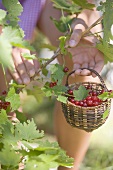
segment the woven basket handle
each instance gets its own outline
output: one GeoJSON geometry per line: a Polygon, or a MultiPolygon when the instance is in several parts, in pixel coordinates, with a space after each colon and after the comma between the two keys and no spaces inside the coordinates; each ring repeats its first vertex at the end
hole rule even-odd
{"type": "MultiPolygon", "coordinates": [[[[108,90],[106,86],[104,81],[97,71],[94,70],[89,68],[81,68],[81,70],[87,69],[88,70],[96,74],[100,80],[100,83],[101,81],[103,88],[106,90],[104,91],[108,91],[108,90]]],[[[65,86],[68,86],[70,84],[68,82],[69,76],[73,74],[76,70],[74,70],[68,74],[67,77],[65,86]]]]}

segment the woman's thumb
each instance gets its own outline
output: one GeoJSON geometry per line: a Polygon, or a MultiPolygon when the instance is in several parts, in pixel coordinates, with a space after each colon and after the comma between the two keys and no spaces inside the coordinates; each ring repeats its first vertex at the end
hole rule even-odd
{"type": "Polygon", "coordinates": [[[80,29],[74,29],[74,30],[71,35],[69,42],[69,46],[71,47],[75,47],[79,42],[82,36],[82,30],[80,29]]]}

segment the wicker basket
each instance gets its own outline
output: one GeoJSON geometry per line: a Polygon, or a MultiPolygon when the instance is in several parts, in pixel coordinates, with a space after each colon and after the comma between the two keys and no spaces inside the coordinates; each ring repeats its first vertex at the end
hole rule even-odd
{"type": "MultiPolygon", "coordinates": [[[[104,124],[108,117],[108,116],[103,115],[107,109],[110,113],[111,99],[107,99],[107,100],[102,102],[100,105],[96,106],[88,107],[84,107],[75,105],[68,101],[65,105],[65,103],[62,103],[62,110],[66,119],[67,123],[68,123],[72,126],[86,131],[89,132],[90,132],[97,129],[98,128],[102,125],[104,124]]],[[[94,73],[99,77],[101,83],[89,82],[73,83],[75,84],[68,85],[68,80],[69,76],[75,72],[75,70],[68,74],[66,82],[66,86],[70,89],[79,89],[77,88],[81,85],[84,85],[86,88],[89,84],[90,85],[92,86],[92,90],[97,90],[95,91],[99,92],[104,89],[104,91],[108,91],[108,90],[102,78],[96,71],[92,69],[87,69],[94,73]]],[[[81,69],[85,69],[87,68],[83,68],[81,69]]]]}

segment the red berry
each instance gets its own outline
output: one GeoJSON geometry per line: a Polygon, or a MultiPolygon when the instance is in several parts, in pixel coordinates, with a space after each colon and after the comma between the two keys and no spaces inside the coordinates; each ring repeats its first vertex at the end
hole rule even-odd
{"type": "Polygon", "coordinates": [[[4,90],[2,93],[2,95],[6,95],[7,93],[8,92],[4,90]]]}
{"type": "Polygon", "coordinates": [[[75,101],[72,97],[70,100],[71,103],[75,104],[75,101]]]}
{"type": "Polygon", "coordinates": [[[58,84],[55,82],[53,82],[53,86],[56,86],[58,84]]]}
{"type": "Polygon", "coordinates": [[[87,107],[87,103],[83,103],[83,107],[87,107]]]}
{"type": "Polygon", "coordinates": [[[97,96],[97,92],[95,91],[93,91],[92,94],[92,96],[97,96]]]}
{"type": "Polygon", "coordinates": [[[93,106],[98,106],[99,104],[99,102],[97,101],[93,101],[93,106]]]}
{"type": "Polygon", "coordinates": [[[4,102],[4,105],[8,106],[9,104],[10,106],[10,102],[4,102]]]}
{"type": "Polygon", "coordinates": [[[93,101],[91,100],[87,100],[87,102],[86,102],[88,106],[93,106],[93,101]]]}
{"type": "Polygon", "coordinates": [[[91,100],[92,97],[91,96],[87,96],[86,99],[87,100],[91,100]]]}
{"type": "Polygon", "coordinates": [[[73,90],[69,89],[68,92],[68,94],[73,95],[73,90]]]}
{"type": "Polygon", "coordinates": [[[69,68],[68,67],[64,67],[63,72],[68,72],[69,70],[69,68]]]}
{"type": "Polygon", "coordinates": [[[92,89],[92,87],[93,86],[89,85],[85,88],[88,89],[92,89]]]}
{"type": "Polygon", "coordinates": [[[97,96],[93,96],[90,98],[94,101],[99,101],[99,98],[97,96]]]}
{"type": "Polygon", "coordinates": [[[80,101],[79,104],[81,106],[83,106],[84,102],[83,104],[83,101],[80,101]]]}
{"type": "Polygon", "coordinates": [[[50,82],[49,86],[51,89],[54,85],[53,82],[50,82]]]}
{"type": "Polygon", "coordinates": [[[79,105],[81,103],[79,101],[75,101],[75,105],[79,105]]]}

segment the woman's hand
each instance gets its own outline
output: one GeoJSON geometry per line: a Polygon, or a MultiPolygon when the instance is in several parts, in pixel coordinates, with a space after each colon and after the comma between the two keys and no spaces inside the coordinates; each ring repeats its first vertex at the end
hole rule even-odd
{"type": "Polygon", "coordinates": [[[34,76],[37,72],[39,68],[39,64],[37,60],[28,60],[22,57],[22,53],[26,53],[30,54],[30,51],[26,49],[20,48],[13,48],[12,52],[13,64],[13,70],[7,70],[6,73],[8,81],[11,81],[9,80],[13,79],[19,84],[29,84],[30,82],[30,78],[34,76]]]}
{"type": "Polygon", "coordinates": [[[83,33],[87,27],[84,21],[80,19],[79,19],[75,21],[72,26],[73,32],[71,36],[68,45],[69,43],[69,47],[70,45],[69,51],[72,55],[73,64],[73,70],[77,70],[75,72],[75,74],[80,75],[85,75],[83,76],[92,75],[93,77],[97,76],[93,73],[92,73],[86,69],[82,70],[80,69],[83,68],[90,68],[95,70],[99,73],[100,73],[104,65],[104,59],[103,55],[95,46],[96,41],[97,41],[96,37],[93,36],[85,38],[82,37],[83,33]]]}

